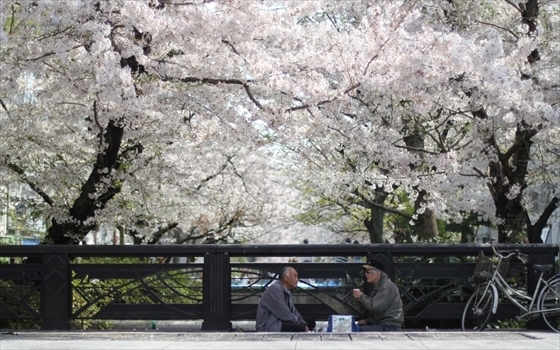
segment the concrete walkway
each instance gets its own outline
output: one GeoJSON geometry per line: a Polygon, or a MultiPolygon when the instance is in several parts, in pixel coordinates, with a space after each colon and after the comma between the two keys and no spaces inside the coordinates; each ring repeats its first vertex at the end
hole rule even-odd
{"type": "Polygon", "coordinates": [[[525,331],[515,331],[483,332],[477,333],[453,331],[381,333],[362,333],[342,334],[320,333],[225,333],[136,331],[68,331],[64,332],[26,331],[16,332],[4,332],[0,334],[0,350],[25,349],[90,350],[111,349],[126,350],[130,349],[139,350],[143,349],[158,350],[218,349],[239,350],[268,349],[290,350],[401,349],[443,350],[502,349],[514,350],[519,349],[560,350],[560,333],[525,331]]]}

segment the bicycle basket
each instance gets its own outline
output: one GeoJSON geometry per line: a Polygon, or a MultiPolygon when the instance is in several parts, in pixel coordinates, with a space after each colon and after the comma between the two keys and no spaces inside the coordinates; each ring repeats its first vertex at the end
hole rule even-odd
{"type": "MultiPolygon", "coordinates": [[[[474,277],[479,279],[488,280],[493,276],[495,266],[493,260],[490,258],[485,256],[483,252],[480,251],[476,260],[476,265],[474,273],[474,277]]],[[[502,259],[499,269],[498,273],[504,278],[509,268],[509,263],[506,259],[502,259]]]]}

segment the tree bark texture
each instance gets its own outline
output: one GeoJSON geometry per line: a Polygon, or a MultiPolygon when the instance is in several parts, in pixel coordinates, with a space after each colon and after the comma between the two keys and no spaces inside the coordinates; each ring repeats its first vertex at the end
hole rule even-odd
{"type": "Polygon", "coordinates": [[[384,202],[388,195],[386,192],[380,193],[378,192],[375,197],[373,201],[381,206],[370,206],[370,218],[363,221],[368,231],[371,243],[385,243],[383,227],[384,225],[384,215],[385,211],[382,207],[384,202]]]}
{"type": "Polygon", "coordinates": [[[95,211],[104,208],[109,201],[120,191],[120,187],[112,177],[111,173],[117,171],[121,163],[119,160],[119,152],[124,132],[122,127],[116,125],[115,121],[110,121],[106,127],[103,134],[103,143],[101,149],[98,154],[96,162],[87,180],[82,186],[78,197],[70,210],[70,218],[72,219],[67,222],[61,222],[54,217],[51,221],[51,225],[45,238],[45,243],[52,244],[78,244],[95,226],[86,224],[86,220],[95,217],[95,211]],[[108,185],[102,180],[109,178],[108,185]]]}

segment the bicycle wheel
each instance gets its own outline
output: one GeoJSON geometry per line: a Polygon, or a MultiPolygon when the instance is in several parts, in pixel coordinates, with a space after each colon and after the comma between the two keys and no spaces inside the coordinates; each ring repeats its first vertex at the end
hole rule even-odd
{"type": "Polygon", "coordinates": [[[492,309],[494,302],[497,298],[495,288],[486,284],[480,286],[468,300],[463,313],[462,320],[462,330],[465,331],[469,330],[478,331],[483,330],[490,320],[492,313],[492,309]]]}
{"type": "Polygon", "coordinates": [[[553,330],[560,333],[560,277],[556,277],[548,281],[548,283],[539,294],[538,303],[538,307],[542,312],[542,316],[546,324],[553,330]]]}

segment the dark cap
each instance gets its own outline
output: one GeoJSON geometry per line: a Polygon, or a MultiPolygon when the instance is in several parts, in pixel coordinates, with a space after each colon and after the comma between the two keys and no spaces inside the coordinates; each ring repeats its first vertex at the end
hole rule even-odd
{"type": "Polygon", "coordinates": [[[362,268],[367,269],[365,270],[378,269],[384,272],[384,265],[381,261],[377,260],[369,260],[366,265],[362,265],[362,268]]]}

